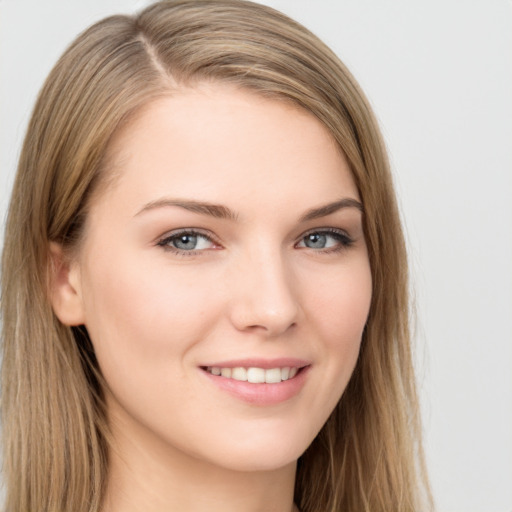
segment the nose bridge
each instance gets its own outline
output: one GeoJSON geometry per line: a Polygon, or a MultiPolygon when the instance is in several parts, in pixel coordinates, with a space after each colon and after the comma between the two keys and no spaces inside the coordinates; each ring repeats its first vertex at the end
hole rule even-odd
{"type": "Polygon", "coordinates": [[[241,254],[237,266],[238,270],[233,284],[232,307],[232,321],[239,330],[261,330],[272,336],[277,335],[284,332],[296,322],[299,309],[298,298],[293,288],[293,273],[285,253],[278,244],[260,243],[241,254]]]}

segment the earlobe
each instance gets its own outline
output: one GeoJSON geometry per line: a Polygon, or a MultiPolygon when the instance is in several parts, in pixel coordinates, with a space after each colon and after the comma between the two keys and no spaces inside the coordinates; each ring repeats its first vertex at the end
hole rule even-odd
{"type": "Polygon", "coordinates": [[[85,324],[85,318],[80,285],[79,272],[78,263],[69,261],[65,256],[62,246],[54,242],[50,242],[49,267],[49,283],[50,289],[49,291],[52,307],[56,315],[63,324],[70,326],[75,326],[85,324]]]}

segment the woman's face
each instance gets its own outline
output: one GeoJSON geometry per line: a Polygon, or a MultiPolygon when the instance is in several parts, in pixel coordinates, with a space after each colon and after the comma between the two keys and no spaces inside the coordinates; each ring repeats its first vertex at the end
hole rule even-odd
{"type": "Polygon", "coordinates": [[[371,277],[358,194],[346,160],[320,122],[312,115],[289,104],[219,85],[202,85],[150,103],[115,139],[110,147],[111,171],[120,174],[113,184],[100,193],[91,206],[80,254],[68,274],[80,306],[74,323],[84,323],[90,335],[103,376],[108,386],[107,401],[111,420],[126,437],[163,453],[176,454],[235,470],[262,470],[282,467],[297,459],[318,433],[342,395],[356,363],[371,298],[371,277]]]}

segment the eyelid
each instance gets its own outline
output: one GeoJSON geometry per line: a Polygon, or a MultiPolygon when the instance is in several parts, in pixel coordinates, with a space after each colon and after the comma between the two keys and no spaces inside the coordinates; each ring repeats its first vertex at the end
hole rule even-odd
{"type": "MultiPolygon", "coordinates": [[[[199,255],[207,251],[223,248],[217,237],[209,231],[201,228],[179,228],[165,233],[156,240],[156,245],[167,251],[178,255],[189,256],[199,255]],[[206,239],[215,246],[210,248],[184,250],[173,247],[170,242],[181,235],[186,235],[199,236],[206,239]]],[[[340,251],[349,247],[354,243],[354,239],[348,234],[346,230],[330,226],[328,227],[320,227],[314,228],[302,233],[293,246],[302,249],[309,249],[318,253],[327,253],[340,251]],[[304,242],[305,238],[313,234],[329,235],[336,239],[338,243],[333,246],[324,248],[312,248],[305,246],[297,247],[304,242]]]]}
{"type": "Polygon", "coordinates": [[[182,250],[168,245],[169,241],[181,235],[191,235],[204,237],[217,247],[214,247],[208,250],[211,250],[221,248],[222,246],[216,237],[209,231],[199,228],[177,228],[179,229],[172,230],[159,237],[156,241],[156,245],[161,247],[166,251],[181,255],[192,256],[206,251],[206,249],[194,250],[196,249],[186,250],[182,250]]]}
{"type": "Polygon", "coordinates": [[[316,252],[324,252],[322,253],[334,252],[350,247],[354,243],[354,239],[348,234],[346,230],[338,228],[332,227],[317,227],[309,230],[305,232],[300,236],[295,245],[297,247],[304,239],[310,235],[315,234],[325,234],[330,235],[338,239],[339,245],[332,247],[320,249],[315,249],[304,247],[306,249],[310,249],[316,252]]]}

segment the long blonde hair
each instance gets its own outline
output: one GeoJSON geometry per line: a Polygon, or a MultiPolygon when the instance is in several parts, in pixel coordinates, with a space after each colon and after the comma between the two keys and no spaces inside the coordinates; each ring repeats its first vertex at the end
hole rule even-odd
{"type": "Polygon", "coordinates": [[[108,467],[108,429],[102,397],[101,379],[86,331],[64,326],[55,317],[48,297],[49,245],[52,240],[72,249],[79,240],[92,193],[109,179],[105,157],[111,137],[142,105],[179,87],[203,80],[227,82],[261,95],[294,102],[321,119],[347,156],[365,209],[364,225],[373,279],[372,304],[356,369],[344,394],[325,426],[298,462],[295,499],[302,512],[404,512],[430,509],[431,501],[422,453],[421,430],[410,348],[406,252],[385,148],[370,106],[349,71],[323,43],[302,26],[268,7],[240,0],[181,0],[157,2],[136,16],[113,16],[94,25],[76,39],[52,70],[38,98],[22,151],[8,216],[2,265],[3,361],[2,380],[2,407],[6,511],[97,512],[101,506],[108,467]]]}

